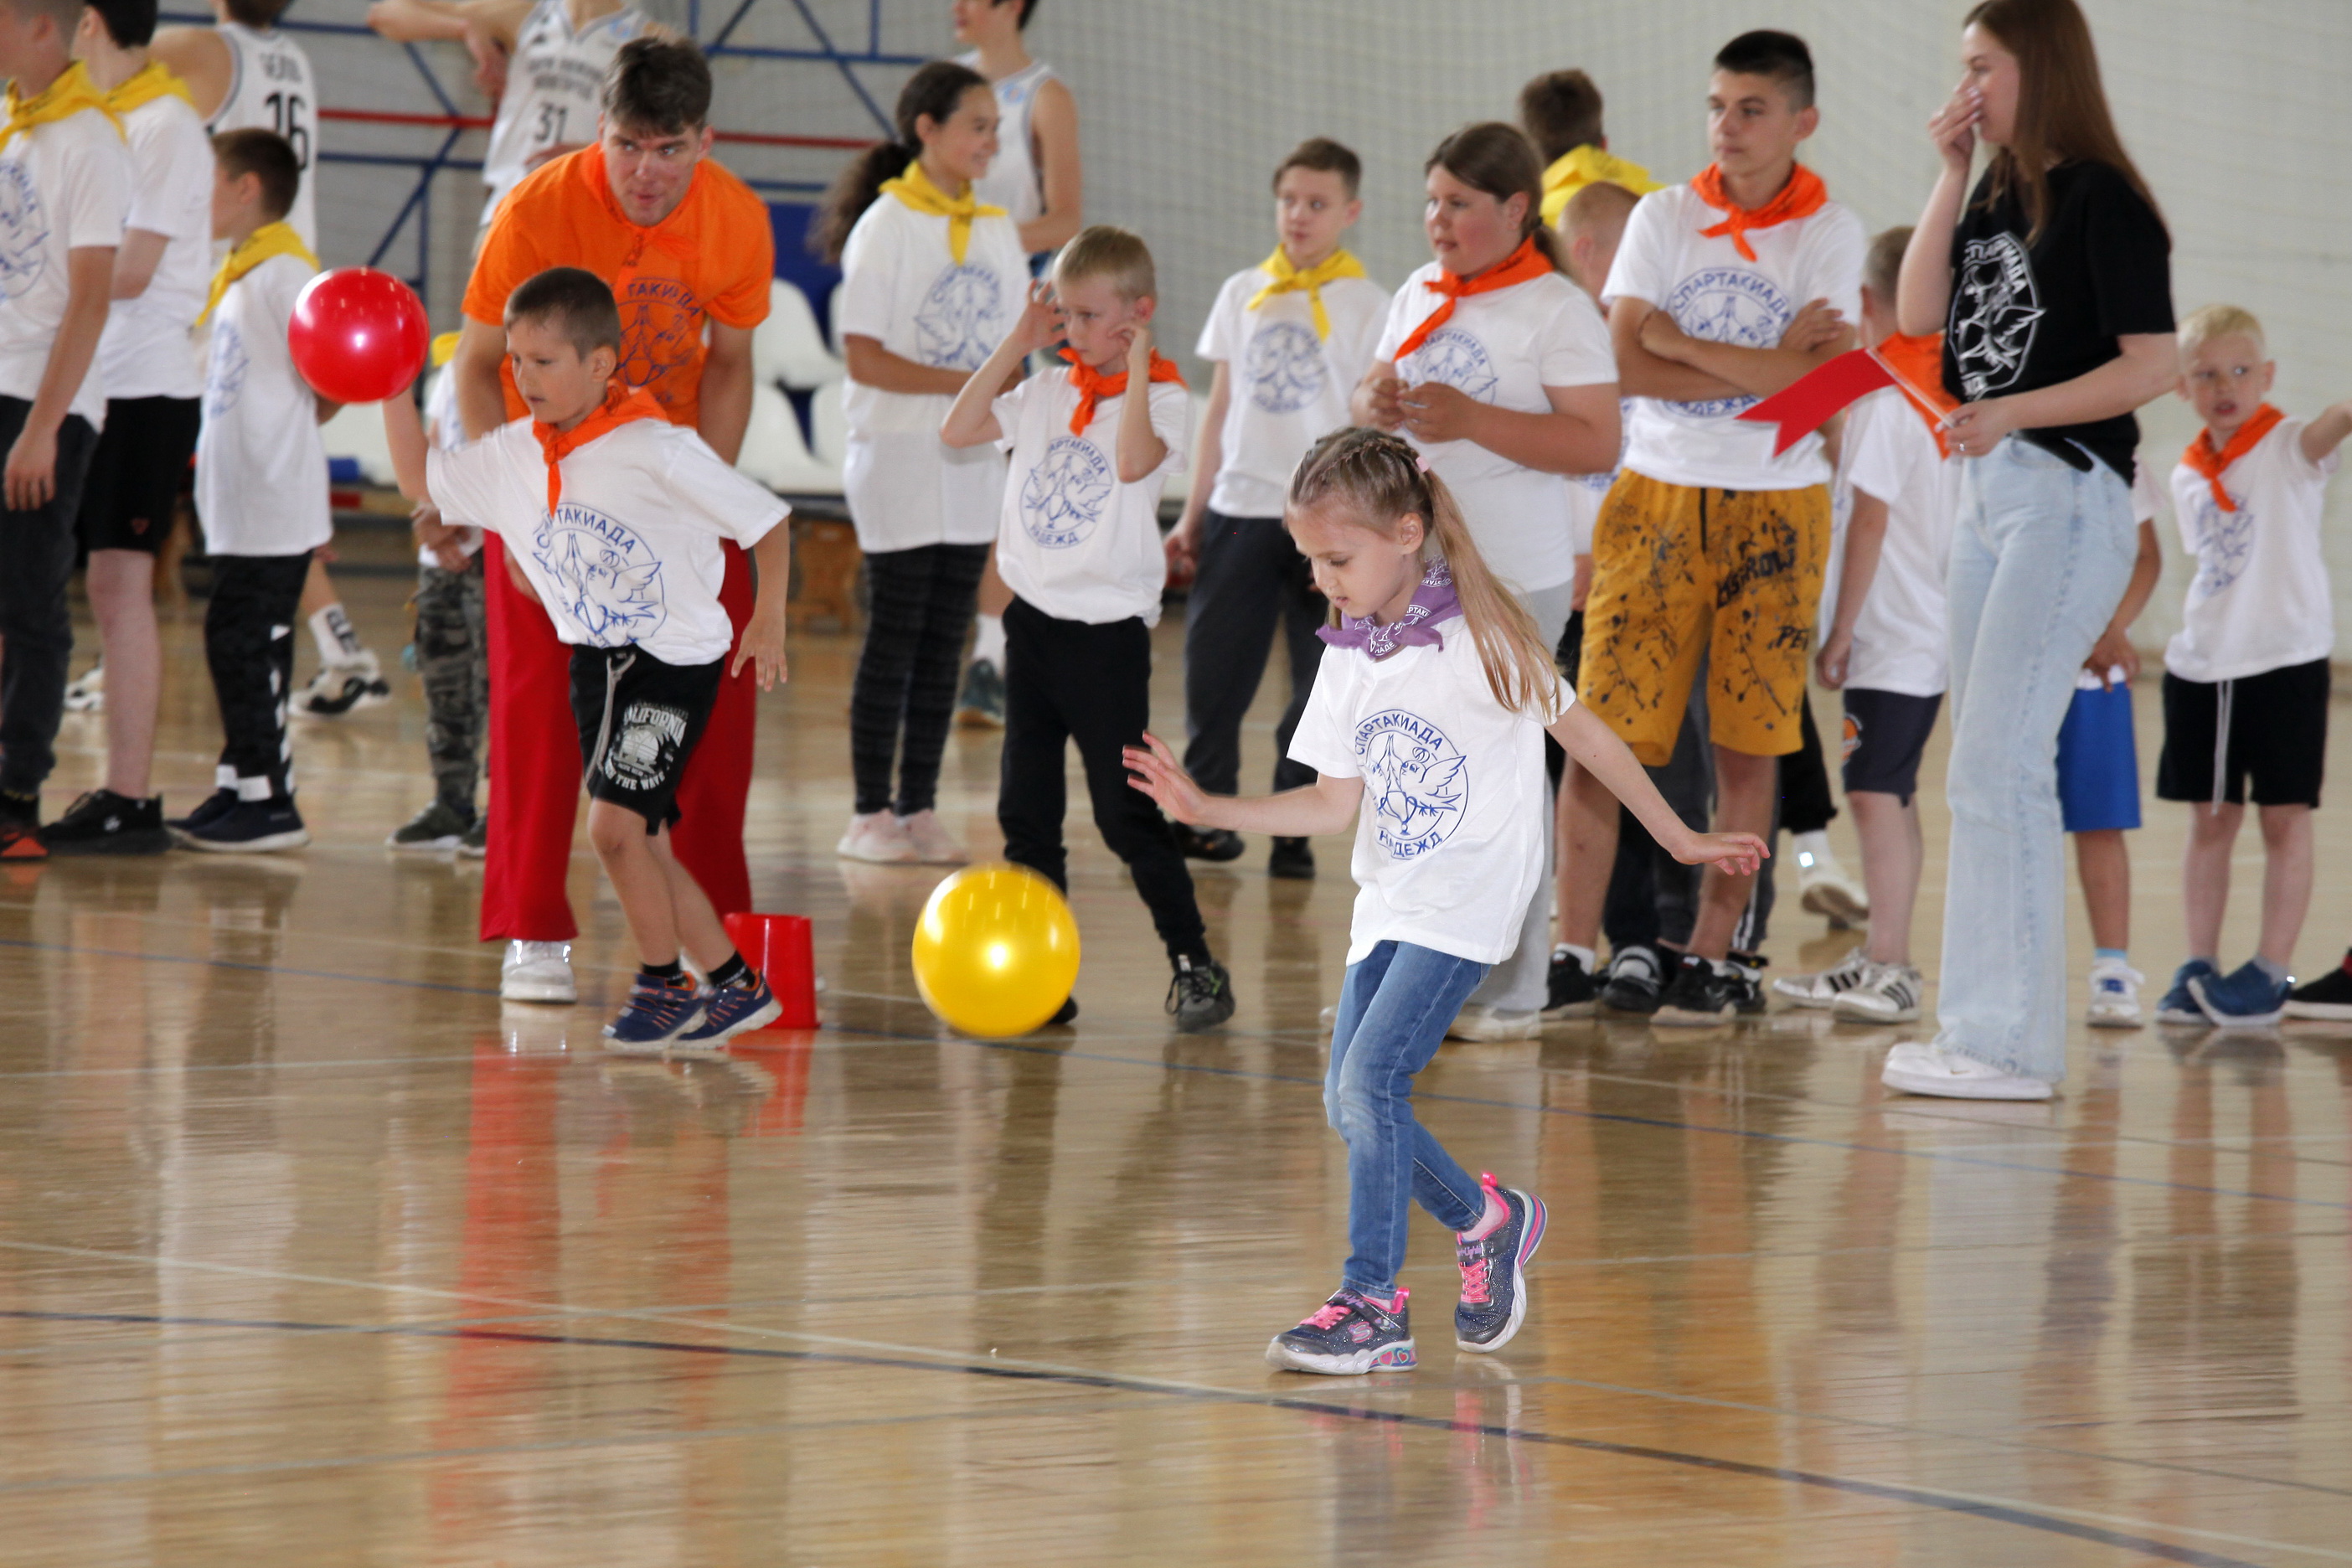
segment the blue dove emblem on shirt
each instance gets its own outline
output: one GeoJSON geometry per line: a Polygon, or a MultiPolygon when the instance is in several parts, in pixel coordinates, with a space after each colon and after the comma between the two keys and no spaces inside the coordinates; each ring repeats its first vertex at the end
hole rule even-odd
{"type": "Polygon", "coordinates": [[[929,365],[964,370],[977,370],[1003,335],[1006,326],[1000,282],[993,272],[970,265],[955,265],[943,271],[931,287],[915,318],[922,360],[929,365]]]}
{"type": "Polygon", "coordinates": [[[42,201],[27,172],[17,161],[0,163],[0,296],[12,300],[20,297],[37,282],[46,270],[49,228],[42,201]]]}
{"type": "Polygon", "coordinates": [[[531,542],[537,565],[555,587],[554,606],[580,630],[591,647],[614,647],[645,642],[667,619],[661,562],[635,531],[586,507],[566,501],[542,521],[531,542]]]}
{"type": "Polygon", "coordinates": [[[1036,543],[1046,549],[1070,548],[1082,542],[1096,530],[1114,489],[1112,469],[1102,451],[1091,442],[1067,435],[1053,437],[1041,462],[1028,474],[1020,496],[1024,527],[1036,543]]]}
{"type": "Polygon", "coordinates": [[[1276,414],[1294,412],[1309,406],[1321,393],[1326,380],[1322,344],[1310,329],[1294,321],[1275,321],[1262,328],[1249,342],[1246,365],[1252,386],[1252,400],[1264,411],[1276,414]]]}
{"type": "Polygon", "coordinates": [[[1465,811],[1468,784],[1467,759],[1444,732],[1419,716],[1402,710],[1388,710],[1365,719],[1356,727],[1356,747],[1364,781],[1365,808],[1373,823],[1376,840],[1393,859],[1413,859],[1441,846],[1458,826],[1465,811]]]}
{"type": "Polygon", "coordinates": [[[1491,403],[1496,395],[1500,379],[1481,340],[1461,329],[1447,325],[1433,332],[1412,356],[1411,374],[1417,380],[1451,385],[1476,401],[1491,403]]]}
{"type": "MultiPolygon", "coordinates": [[[[1743,268],[1706,268],[1693,273],[1670,292],[1664,305],[1668,314],[1685,333],[1700,340],[1751,348],[1776,347],[1794,313],[1790,300],[1769,277],[1743,268]]],[[[1714,418],[1750,406],[1757,399],[1739,397],[1664,404],[1666,407],[1689,417],[1714,418]]]]}
{"type": "Polygon", "coordinates": [[[2193,514],[2198,534],[2198,569],[2188,594],[2190,603],[2201,603],[2233,585],[2250,565],[2254,542],[2255,517],[2241,499],[2237,511],[2222,512],[2207,488],[2197,499],[2193,514]]]}

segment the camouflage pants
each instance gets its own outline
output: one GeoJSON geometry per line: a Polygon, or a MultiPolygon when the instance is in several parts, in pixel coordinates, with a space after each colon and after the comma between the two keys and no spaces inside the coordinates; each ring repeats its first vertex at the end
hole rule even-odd
{"type": "Polygon", "coordinates": [[[426,700],[425,742],[438,796],[448,807],[469,819],[474,814],[482,744],[488,711],[486,616],[482,557],[477,553],[459,573],[431,565],[421,566],[415,600],[415,655],[426,700]]]}

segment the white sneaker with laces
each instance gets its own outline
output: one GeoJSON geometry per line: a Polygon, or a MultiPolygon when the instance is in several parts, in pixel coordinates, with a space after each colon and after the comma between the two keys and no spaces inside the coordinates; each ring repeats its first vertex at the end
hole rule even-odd
{"type": "Polygon", "coordinates": [[[960,865],[969,862],[969,854],[938,817],[934,809],[927,809],[897,820],[913,848],[915,859],[919,863],[932,865],[960,865]]]}
{"type": "Polygon", "coordinates": [[[2008,1100],[2041,1100],[2052,1098],[2053,1086],[2042,1080],[2003,1073],[1995,1068],[1936,1044],[1906,1043],[1891,1047],[1882,1072],[1882,1084],[1901,1092],[1931,1097],[2008,1100]]]}
{"type": "Polygon", "coordinates": [[[1861,979],[1836,997],[1832,1009],[1835,1016],[1854,1021],[1885,1024],[1914,1021],[1920,1016],[1920,1004],[1924,992],[1924,978],[1919,969],[1907,964],[1871,963],[1861,979]]]}
{"type": "Polygon", "coordinates": [[[500,998],[507,1000],[570,1005],[577,1001],[577,990],[569,959],[570,942],[510,941],[502,966],[500,998]]]}
{"type": "Polygon", "coordinates": [[[1464,1005],[1447,1031],[1448,1037],[1473,1042],[1491,1042],[1532,1039],[1540,1035],[1541,1018],[1539,1010],[1518,1011],[1499,1009],[1485,1005],[1470,1004],[1464,1005]]]}
{"type": "Polygon", "coordinates": [[[2089,973],[2090,997],[2085,1022],[2094,1026],[2115,1028],[2138,1028],[2146,1023],[2139,990],[2146,977],[2121,960],[2105,959],[2094,962],[2089,973]]]}
{"type": "Polygon", "coordinates": [[[1834,928],[1853,927],[1867,922],[1870,911],[1868,894],[1859,880],[1847,871],[1834,855],[1825,849],[1798,851],[1801,904],[1805,910],[1826,917],[1834,928]]]}
{"type": "Polygon", "coordinates": [[[1806,1008],[1832,1009],[1840,995],[1863,982],[1872,966],[1862,947],[1858,945],[1833,967],[1815,973],[1783,975],[1770,983],[1773,993],[1806,1008]]]}
{"type": "Polygon", "coordinates": [[[323,665],[292,703],[295,711],[314,717],[333,718],[391,701],[391,686],[383,677],[375,653],[363,648],[352,661],[323,665]]]}
{"type": "Polygon", "coordinates": [[[69,683],[66,690],[64,705],[66,711],[104,711],[104,667],[101,663],[69,683]]]}
{"type": "Polygon", "coordinates": [[[879,864],[914,864],[919,860],[918,849],[905,825],[888,809],[873,813],[854,815],[847,830],[835,847],[838,858],[879,864]]]}

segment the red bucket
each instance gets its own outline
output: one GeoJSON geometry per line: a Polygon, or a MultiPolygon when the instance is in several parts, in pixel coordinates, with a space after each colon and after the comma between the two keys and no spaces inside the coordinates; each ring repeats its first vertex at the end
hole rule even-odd
{"type": "Polygon", "coordinates": [[[728,935],[746,962],[764,977],[782,1007],[782,1014],[768,1028],[786,1030],[814,1029],[820,1026],[816,1005],[812,921],[796,915],[740,912],[725,915],[722,921],[728,935]]]}

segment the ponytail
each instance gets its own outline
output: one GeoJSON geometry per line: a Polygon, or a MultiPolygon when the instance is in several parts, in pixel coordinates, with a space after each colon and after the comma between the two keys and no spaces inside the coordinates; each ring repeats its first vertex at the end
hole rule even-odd
{"type": "Polygon", "coordinates": [[[974,89],[992,90],[985,79],[971,68],[951,61],[933,60],[919,68],[907,81],[895,106],[895,138],[877,144],[856,155],[839,174],[825,195],[807,236],[810,249],[829,263],[837,264],[856,223],[880,195],[882,185],[901,174],[922,153],[919,121],[928,117],[936,126],[950,119],[966,94],[974,89]]]}
{"type": "Polygon", "coordinates": [[[1418,516],[1424,521],[1423,560],[1436,554],[1444,561],[1496,701],[1507,710],[1549,722],[1557,717],[1559,678],[1552,650],[1545,647],[1527,609],[1486,564],[1451,489],[1424,466],[1419,453],[1401,437],[1359,426],[1336,431],[1317,441],[1295,473],[1288,497],[1289,509],[1315,508],[1336,498],[1357,525],[1391,539],[1404,516],[1418,516]]]}
{"type": "Polygon", "coordinates": [[[1542,168],[1533,145],[1517,128],[1498,121],[1469,124],[1443,140],[1424,164],[1424,173],[1441,167],[1461,183],[1503,202],[1521,194],[1527,198],[1521,223],[1521,238],[1531,240],[1555,271],[1566,271],[1566,257],[1555,231],[1542,219],[1542,168]]]}

